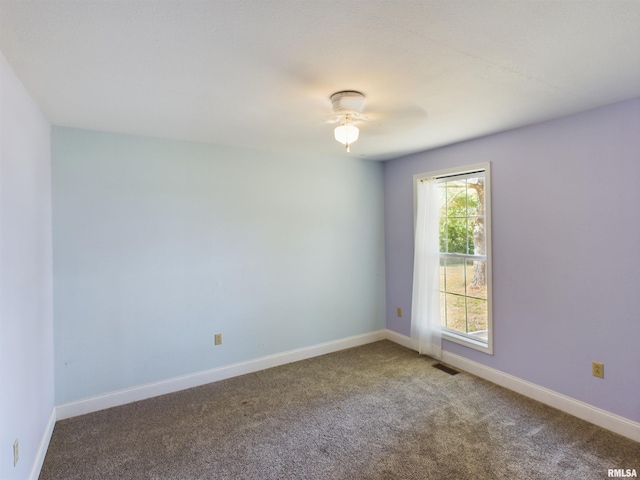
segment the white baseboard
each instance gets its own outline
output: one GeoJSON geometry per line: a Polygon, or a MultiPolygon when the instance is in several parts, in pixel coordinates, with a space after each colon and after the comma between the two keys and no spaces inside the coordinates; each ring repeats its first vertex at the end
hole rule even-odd
{"type": "MultiPolygon", "coordinates": [[[[449,352],[442,351],[442,362],[511,390],[611,431],[640,443],[640,424],[625,418],[540,386],[449,352]]],[[[411,338],[387,329],[387,339],[406,347],[417,351],[417,343],[411,338]]]]}
{"type": "Polygon", "coordinates": [[[45,458],[56,421],[56,410],[54,406],[44,432],[29,475],[29,480],[38,480],[45,458]]]}
{"type": "Polygon", "coordinates": [[[418,343],[415,339],[388,329],[386,331],[387,334],[386,339],[410,349],[415,350],[413,351],[418,351],[418,343]]]}
{"type": "MultiPolygon", "coordinates": [[[[57,406],[48,426],[48,434],[40,447],[38,459],[41,467],[55,421],[101,410],[226,379],[309,358],[386,339],[416,351],[417,343],[411,338],[393,331],[386,329],[272,355],[175,378],[109,393],[57,406]]],[[[455,367],[587,421],[636,441],[640,443],[640,424],[572,398],[449,352],[443,351],[442,361],[455,367]]],[[[34,464],[33,472],[39,472],[39,468],[34,464]]]]}
{"type": "Polygon", "coordinates": [[[56,418],[60,420],[138,401],[238,376],[293,362],[302,360],[386,339],[388,335],[387,330],[377,331],[276,354],[179,377],[121,390],[56,406],[56,418]]]}

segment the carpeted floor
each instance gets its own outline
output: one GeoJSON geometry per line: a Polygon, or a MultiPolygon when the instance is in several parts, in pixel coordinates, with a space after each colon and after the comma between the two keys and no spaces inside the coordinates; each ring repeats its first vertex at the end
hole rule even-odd
{"type": "Polygon", "coordinates": [[[55,427],[40,478],[46,479],[259,479],[325,479],[544,480],[557,479],[606,480],[609,468],[635,468],[640,474],[640,444],[627,439],[465,373],[452,376],[431,366],[436,362],[388,341],[384,341],[58,422],[55,427]]]}

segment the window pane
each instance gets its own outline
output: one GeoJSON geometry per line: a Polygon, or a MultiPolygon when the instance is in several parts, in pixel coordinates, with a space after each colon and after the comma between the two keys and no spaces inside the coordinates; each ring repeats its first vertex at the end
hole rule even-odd
{"type": "Polygon", "coordinates": [[[447,213],[449,217],[465,216],[466,206],[466,180],[461,180],[459,181],[449,181],[444,183],[447,189],[447,213]]]}
{"type": "Polygon", "coordinates": [[[486,286],[486,262],[469,259],[451,258],[441,258],[441,301],[441,322],[446,328],[463,333],[472,335],[480,340],[486,340],[486,331],[488,327],[488,320],[486,286]]]}
{"type": "Polygon", "coordinates": [[[444,290],[449,293],[456,293],[460,295],[465,295],[466,273],[464,268],[466,260],[459,258],[445,258],[445,273],[446,281],[444,290]]]}
{"type": "Polygon", "coordinates": [[[472,244],[473,248],[472,254],[479,255],[486,255],[486,245],[485,222],[485,216],[477,216],[469,219],[470,228],[469,231],[472,244]]]}
{"type": "MultiPolygon", "coordinates": [[[[466,254],[474,254],[475,250],[474,228],[478,222],[477,216],[484,213],[483,199],[484,195],[484,189],[483,178],[473,178],[441,183],[441,201],[446,202],[441,205],[440,215],[440,248],[442,252],[466,254]]],[[[483,232],[482,227],[479,232],[483,232]]]]}
{"type": "Polygon", "coordinates": [[[467,216],[472,217],[478,215],[478,192],[477,185],[473,182],[478,179],[469,179],[467,194],[467,216]]]}
{"type": "Polygon", "coordinates": [[[447,217],[446,236],[447,240],[446,245],[447,252],[452,253],[459,253],[464,254],[468,253],[468,242],[469,240],[467,218],[457,218],[447,217]]]}
{"type": "Polygon", "coordinates": [[[447,216],[441,212],[439,222],[439,228],[440,252],[447,253],[447,244],[448,240],[447,229],[447,216]]]}
{"type": "Polygon", "coordinates": [[[466,304],[464,296],[455,295],[447,293],[445,294],[446,302],[446,316],[447,328],[461,332],[466,333],[466,304]]]}
{"type": "Polygon", "coordinates": [[[466,270],[467,282],[466,295],[486,300],[487,298],[487,282],[486,261],[475,261],[467,258],[466,263],[467,267],[466,270]]]}
{"type": "Polygon", "coordinates": [[[488,329],[487,310],[487,301],[473,298],[467,298],[467,313],[468,333],[472,334],[479,332],[483,332],[488,329]]]}

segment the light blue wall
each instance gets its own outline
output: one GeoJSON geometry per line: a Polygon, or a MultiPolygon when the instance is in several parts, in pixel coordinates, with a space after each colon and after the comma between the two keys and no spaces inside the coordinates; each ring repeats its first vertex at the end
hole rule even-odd
{"type": "Polygon", "coordinates": [[[382,164],[350,158],[306,157],[54,127],[52,137],[54,287],[56,404],[87,397],[384,328],[385,297],[382,164]],[[214,347],[212,339],[217,331],[223,334],[223,346],[214,347]]]}
{"type": "Polygon", "coordinates": [[[410,334],[413,257],[413,175],[455,166],[491,161],[492,180],[493,297],[494,356],[444,341],[443,349],[640,423],[640,187],[640,98],[551,121],[390,161],[385,163],[387,326],[404,335],[410,334]],[[591,373],[591,361],[605,362],[605,379],[594,378],[591,373]],[[395,307],[403,307],[407,315],[396,317],[395,307]]]}
{"type": "Polygon", "coordinates": [[[37,454],[53,412],[54,392],[51,217],[50,126],[2,55],[0,56],[0,479],[24,479],[29,477],[31,470],[39,471],[37,454]],[[12,444],[19,439],[19,461],[14,468],[12,444]]]}

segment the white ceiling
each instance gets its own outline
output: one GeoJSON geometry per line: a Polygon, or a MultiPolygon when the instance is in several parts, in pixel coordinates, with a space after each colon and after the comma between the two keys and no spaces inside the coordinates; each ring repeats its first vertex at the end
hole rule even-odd
{"type": "Polygon", "coordinates": [[[370,121],[361,125],[360,141],[353,145],[351,156],[383,160],[640,96],[640,1],[600,0],[596,1],[362,0],[186,0],[14,1],[0,0],[0,49],[52,124],[74,127],[264,149],[348,156],[333,137],[330,94],[350,88],[364,93],[370,121]]]}

